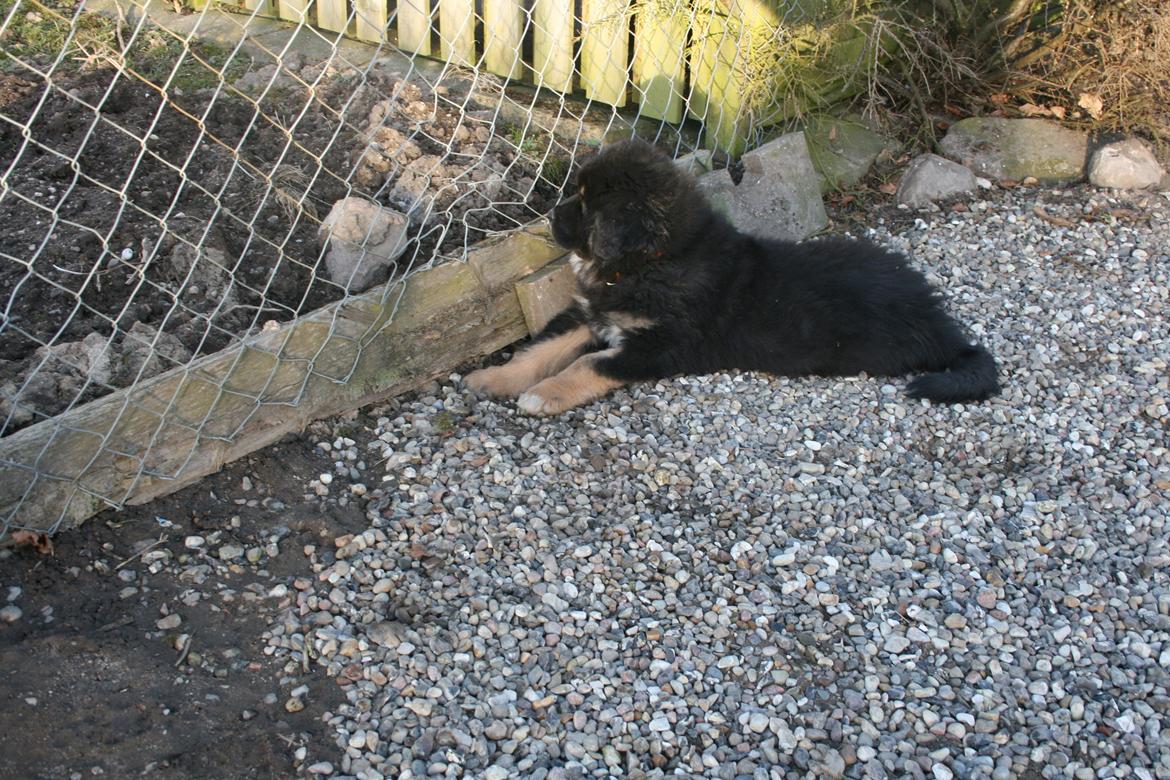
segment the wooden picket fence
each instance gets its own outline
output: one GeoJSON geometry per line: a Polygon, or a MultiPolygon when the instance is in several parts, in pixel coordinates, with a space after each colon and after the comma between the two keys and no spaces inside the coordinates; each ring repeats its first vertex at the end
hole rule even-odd
{"type": "Polygon", "coordinates": [[[249,11],[300,22],[370,42],[388,41],[403,51],[485,71],[561,93],[582,92],[588,99],[616,107],[636,103],[639,115],[677,124],[687,115],[704,122],[706,146],[740,152],[746,127],[743,115],[745,31],[776,24],[774,4],[757,0],[244,0],[249,11]]]}

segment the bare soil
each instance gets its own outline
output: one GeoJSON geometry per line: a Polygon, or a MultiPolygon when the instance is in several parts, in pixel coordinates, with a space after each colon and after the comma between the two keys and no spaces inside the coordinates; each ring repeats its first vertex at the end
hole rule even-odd
{"type": "Polygon", "coordinates": [[[17,64],[0,62],[0,164],[8,188],[0,199],[0,392],[0,436],[225,345],[273,320],[286,321],[344,296],[344,288],[327,278],[318,230],[320,221],[339,198],[358,195],[410,214],[407,249],[389,276],[460,254],[487,234],[526,223],[552,206],[558,186],[540,175],[547,155],[537,159],[535,142],[494,123],[492,112],[466,98],[461,84],[426,86],[377,72],[329,71],[294,54],[279,63],[263,64],[173,45],[164,41],[122,67],[91,63],[58,67],[48,80],[17,64]],[[143,373],[140,353],[145,347],[156,355],[143,373]],[[200,66],[192,53],[218,63],[214,68],[200,66]],[[89,337],[86,347],[59,351],[89,337]]]}
{"type": "Polygon", "coordinates": [[[290,589],[311,569],[302,549],[367,525],[360,503],[341,504],[305,495],[305,485],[316,475],[331,468],[331,461],[311,443],[324,437],[319,434],[292,437],[189,488],[145,506],[109,512],[54,538],[54,554],[40,554],[30,546],[0,550],[0,604],[16,605],[23,613],[14,623],[0,623],[0,774],[12,778],[150,777],[169,778],[285,778],[318,761],[338,761],[325,725],[308,714],[325,710],[343,699],[338,682],[298,668],[291,673],[264,654],[262,636],[288,601],[268,594],[279,583],[290,589]],[[216,553],[228,544],[246,549],[266,548],[278,536],[278,554],[222,561],[216,553]],[[293,690],[307,684],[306,709],[292,712],[285,706],[293,690]],[[159,629],[158,621],[173,613],[182,619],[178,628],[159,629]],[[187,549],[184,539],[197,535],[207,540],[205,548],[187,549]],[[304,746],[308,753],[299,762],[295,752],[304,746]]]}

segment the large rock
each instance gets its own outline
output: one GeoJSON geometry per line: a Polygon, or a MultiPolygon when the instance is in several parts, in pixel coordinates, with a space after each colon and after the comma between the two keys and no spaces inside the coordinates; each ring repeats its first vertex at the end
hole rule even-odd
{"type": "Polygon", "coordinates": [[[828,117],[811,119],[805,124],[804,131],[812,162],[818,174],[822,193],[854,186],[865,177],[881,153],[891,154],[897,150],[897,143],[876,133],[859,121],[828,117]]]}
{"type": "Polygon", "coordinates": [[[965,119],[953,124],[939,145],[943,155],[969,168],[978,175],[997,180],[1020,181],[1031,176],[1044,184],[1063,184],[1081,180],[1084,175],[1088,146],[1087,135],[1052,122],[1039,119],[1012,119],[990,117],[965,119]]]}
{"type": "Polygon", "coordinates": [[[1144,189],[1158,187],[1167,173],[1160,165],[1150,149],[1138,139],[1128,139],[1103,146],[1093,154],[1089,167],[1089,181],[1097,187],[1120,189],[1144,189]]]}
{"type": "Polygon", "coordinates": [[[782,136],[741,157],[743,177],[737,186],[726,170],[715,171],[699,177],[699,186],[716,209],[725,213],[738,229],[755,235],[788,240],[798,240],[817,232],[829,223],[821,197],[817,176],[811,162],[803,133],[797,132],[782,136]]]}
{"type": "Polygon", "coordinates": [[[38,348],[33,361],[17,373],[6,371],[12,378],[0,384],[0,428],[8,421],[11,430],[32,422],[39,417],[50,417],[64,410],[82,398],[83,394],[90,395],[111,384],[113,350],[108,338],[98,333],[89,333],[82,341],[66,342],[38,348]]]}
{"type": "Polygon", "coordinates": [[[896,193],[896,202],[913,207],[922,207],[936,201],[952,199],[975,191],[977,187],[976,177],[968,168],[933,154],[923,154],[912,160],[902,177],[896,193]]]}
{"type": "Polygon", "coordinates": [[[114,383],[119,386],[127,386],[135,381],[148,378],[190,361],[192,354],[175,335],[164,332],[160,333],[154,328],[144,323],[135,322],[121,341],[114,378],[114,383]]]}
{"type": "Polygon", "coordinates": [[[216,309],[226,311],[235,306],[237,301],[233,274],[226,253],[216,241],[209,241],[198,247],[182,241],[177,241],[168,258],[174,277],[183,285],[181,294],[185,304],[200,312],[216,309]]]}
{"type": "Polygon", "coordinates": [[[335,203],[322,223],[319,234],[323,243],[327,241],[329,246],[326,262],[326,268],[332,281],[353,293],[361,292],[387,279],[393,266],[406,247],[408,220],[405,215],[362,198],[348,197],[335,203]]]}

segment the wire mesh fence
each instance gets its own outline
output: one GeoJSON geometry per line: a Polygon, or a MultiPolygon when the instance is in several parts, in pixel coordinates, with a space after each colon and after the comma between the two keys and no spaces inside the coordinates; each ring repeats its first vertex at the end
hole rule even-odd
{"type": "Polygon", "coordinates": [[[788,9],[692,0],[640,3],[618,0],[403,1],[284,0],[184,9],[151,2],[3,0],[0,4],[0,437],[0,535],[15,530],[49,531],[105,506],[117,506],[189,470],[192,462],[239,452],[246,423],[267,409],[297,409],[312,381],[352,382],[366,344],[395,319],[415,275],[447,261],[464,261],[479,242],[530,223],[550,210],[581,153],[609,138],[639,133],[680,154],[702,143],[735,151],[758,125],[750,84],[762,29],[774,43],[788,9]],[[261,378],[238,386],[238,371],[255,363],[261,378]],[[312,321],[314,338],[286,323],[312,321]],[[357,308],[344,303],[369,288],[357,308]]]}

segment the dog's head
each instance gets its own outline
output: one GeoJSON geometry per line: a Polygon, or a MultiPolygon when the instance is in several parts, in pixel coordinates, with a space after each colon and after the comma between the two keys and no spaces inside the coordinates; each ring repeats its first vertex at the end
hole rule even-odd
{"type": "Polygon", "coordinates": [[[678,237],[674,227],[685,204],[695,196],[693,180],[677,168],[668,157],[646,142],[632,139],[608,146],[581,167],[574,187],[554,210],[552,217],[553,234],[558,243],[590,264],[598,277],[605,278],[618,273],[628,273],[669,252],[672,244],[678,237]]]}

